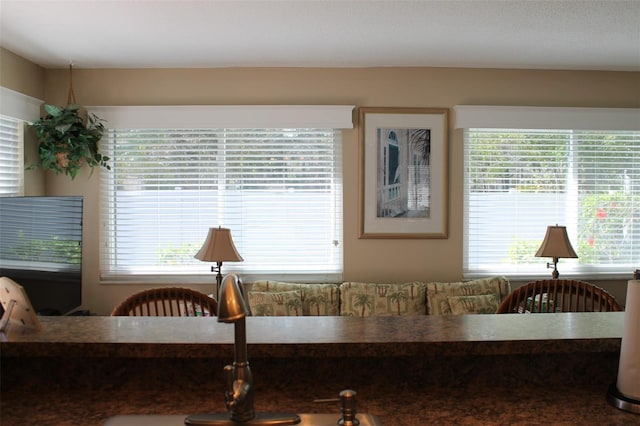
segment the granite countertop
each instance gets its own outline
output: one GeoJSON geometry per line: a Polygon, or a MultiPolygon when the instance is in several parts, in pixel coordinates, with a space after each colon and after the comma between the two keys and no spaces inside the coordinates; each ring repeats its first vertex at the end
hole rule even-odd
{"type": "MultiPolygon", "coordinates": [[[[360,412],[378,415],[384,426],[467,425],[639,425],[640,416],[620,411],[607,404],[601,387],[560,388],[526,387],[511,389],[502,387],[472,386],[461,389],[395,387],[389,388],[381,397],[379,390],[360,386],[357,392],[360,412]],[[376,397],[370,396],[375,391],[376,397]]],[[[159,391],[148,389],[133,391],[117,390],[103,391],[69,391],[62,393],[49,391],[40,394],[42,399],[35,401],[31,398],[16,400],[16,394],[10,394],[8,402],[3,399],[0,420],[4,426],[30,425],[47,426],[100,426],[110,417],[126,414],[187,414],[224,412],[221,395],[210,394],[206,388],[199,392],[159,391]]],[[[283,411],[298,413],[321,412],[335,412],[337,421],[339,410],[337,404],[314,404],[312,398],[316,395],[324,397],[337,395],[322,386],[314,392],[305,391],[300,397],[300,389],[292,389],[277,393],[257,393],[255,409],[262,412],[283,411]]]]}
{"type": "MultiPolygon", "coordinates": [[[[281,381],[265,381],[263,368],[253,368],[256,384],[255,409],[260,412],[335,413],[338,420],[339,407],[337,403],[324,404],[314,403],[314,399],[335,397],[343,388],[354,388],[358,393],[358,412],[374,414],[387,426],[464,425],[523,425],[640,425],[640,415],[624,412],[609,405],[605,399],[608,382],[593,382],[565,385],[553,378],[546,384],[522,381],[508,385],[497,379],[493,383],[479,382],[472,379],[466,384],[453,379],[451,383],[432,384],[410,379],[404,376],[394,377],[391,372],[376,370],[356,382],[330,377],[323,381],[316,381],[316,374],[310,378],[300,377],[294,370],[281,381]]],[[[3,390],[0,411],[0,423],[4,426],[14,426],[30,424],[41,426],[99,426],[111,417],[121,415],[181,415],[224,412],[223,384],[219,381],[201,379],[189,385],[179,380],[172,380],[174,373],[169,373],[164,381],[152,380],[147,381],[102,379],[98,385],[90,387],[28,381],[22,385],[3,390]]]]}
{"type": "MultiPolygon", "coordinates": [[[[338,404],[317,404],[314,399],[336,397],[342,388],[357,390],[359,411],[377,415],[385,426],[464,425],[640,425],[640,415],[620,411],[606,403],[607,388],[616,380],[623,320],[622,312],[584,314],[504,315],[473,315],[458,317],[366,318],[319,317],[247,318],[248,352],[256,390],[255,410],[303,413],[340,413],[338,404]]],[[[183,415],[206,412],[225,412],[223,366],[233,361],[233,327],[210,318],[42,317],[43,333],[26,332],[15,327],[0,339],[2,394],[0,409],[0,424],[9,426],[30,424],[99,426],[112,416],[136,414],[183,415]]]]}
{"type": "MultiPolygon", "coordinates": [[[[619,351],[624,312],[604,313],[568,313],[528,315],[473,315],[451,316],[377,317],[363,318],[345,317],[247,317],[247,340],[253,358],[302,356],[313,357],[358,356],[373,357],[399,356],[516,354],[619,351]]],[[[10,325],[7,336],[0,336],[0,350],[3,357],[16,356],[66,356],[70,355],[92,357],[114,356],[139,357],[219,357],[228,355],[233,343],[234,325],[217,322],[216,318],[142,317],[41,317],[43,332],[27,331],[10,325]]]]}

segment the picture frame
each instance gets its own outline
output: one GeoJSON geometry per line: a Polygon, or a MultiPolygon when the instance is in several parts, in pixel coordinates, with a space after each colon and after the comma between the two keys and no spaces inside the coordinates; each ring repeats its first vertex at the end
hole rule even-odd
{"type": "Polygon", "coordinates": [[[448,239],[448,148],[449,110],[445,108],[360,107],[358,115],[359,141],[359,175],[360,179],[359,198],[359,238],[414,239],[448,239]]]}

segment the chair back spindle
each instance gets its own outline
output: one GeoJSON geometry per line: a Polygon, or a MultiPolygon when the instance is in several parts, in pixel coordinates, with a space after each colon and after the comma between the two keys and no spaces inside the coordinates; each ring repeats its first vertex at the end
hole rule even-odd
{"type": "Polygon", "coordinates": [[[159,288],[146,290],[135,294],[126,299],[113,309],[111,316],[213,316],[217,315],[217,301],[203,293],[188,288],[172,287],[167,288],[159,288]]]}
{"type": "Polygon", "coordinates": [[[539,280],[528,283],[516,289],[506,297],[498,308],[497,313],[539,313],[562,312],[597,312],[622,311],[621,307],[612,295],[605,290],[590,283],[578,280],[551,279],[553,280],[539,280]]]}

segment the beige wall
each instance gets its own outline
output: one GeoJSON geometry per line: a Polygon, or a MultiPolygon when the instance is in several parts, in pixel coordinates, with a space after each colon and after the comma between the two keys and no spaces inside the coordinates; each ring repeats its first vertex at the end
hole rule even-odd
{"type": "MultiPolygon", "coordinates": [[[[413,107],[452,107],[459,104],[596,107],[640,107],[640,73],[423,68],[292,69],[165,69],[133,70],[111,69],[90,70],[74,69],[74,88],[77,102],[88,106],[109,105],[280,104],[345,104],[358,106],[413,107]]],[[[463,169],[462,132],[451,129],[449,152],[449,238],[442,240],[358,240],[358,160],[357,127],[344,133],[344,280],[361,280],[375,282],[415,280],[460,280],[462,276],[462,236],[463,169]]],[[[113,306],[129,294],[147,287],[136,285],[100,285],[98,275],[98,210],[99,170],[91,177],[86,173],[73,180],[58,176],[48,176],[47,193],[51,195],[85,195],[84,285],[83,306],[98,314],[107,314],[113,306]]],[[[62,105],[67,100],[68,70],[45,70],[45,101],[62,105]]],[[[601,283],[620,300],[624,300],[625,281],[601,283]]],[[[213,286],[192,287],[211,292],[213,286]]]]}
{"type": "Polygon", "coordinates": [[[5,87],[24,94],[39,99],[44,99],[44,83],[45,69],[3,48],[0,48],[0,86],[5,87]]]}

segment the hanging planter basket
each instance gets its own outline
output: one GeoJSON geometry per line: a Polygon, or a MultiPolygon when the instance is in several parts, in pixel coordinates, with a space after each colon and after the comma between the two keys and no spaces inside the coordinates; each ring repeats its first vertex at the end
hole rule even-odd
{"type": "Polygon", "coordinates": [[[110,171],[109,158],[100,154],[98,144],[104,133],[104,121],[93,114],[89,113],[81,106],[76,104],[71,82],[71,65],[70,67],[70,88],[67,107],[61,107],[48,104],[44,105],[45,116],[34,122],[31,126],[35,131],[39,145],[38,150],[39,160],[37,166],[53,171],[57,174],[65,174],[74,179],[83,166],[87,165],[92,169],[97,166],[104,167],[110,171]]]}

